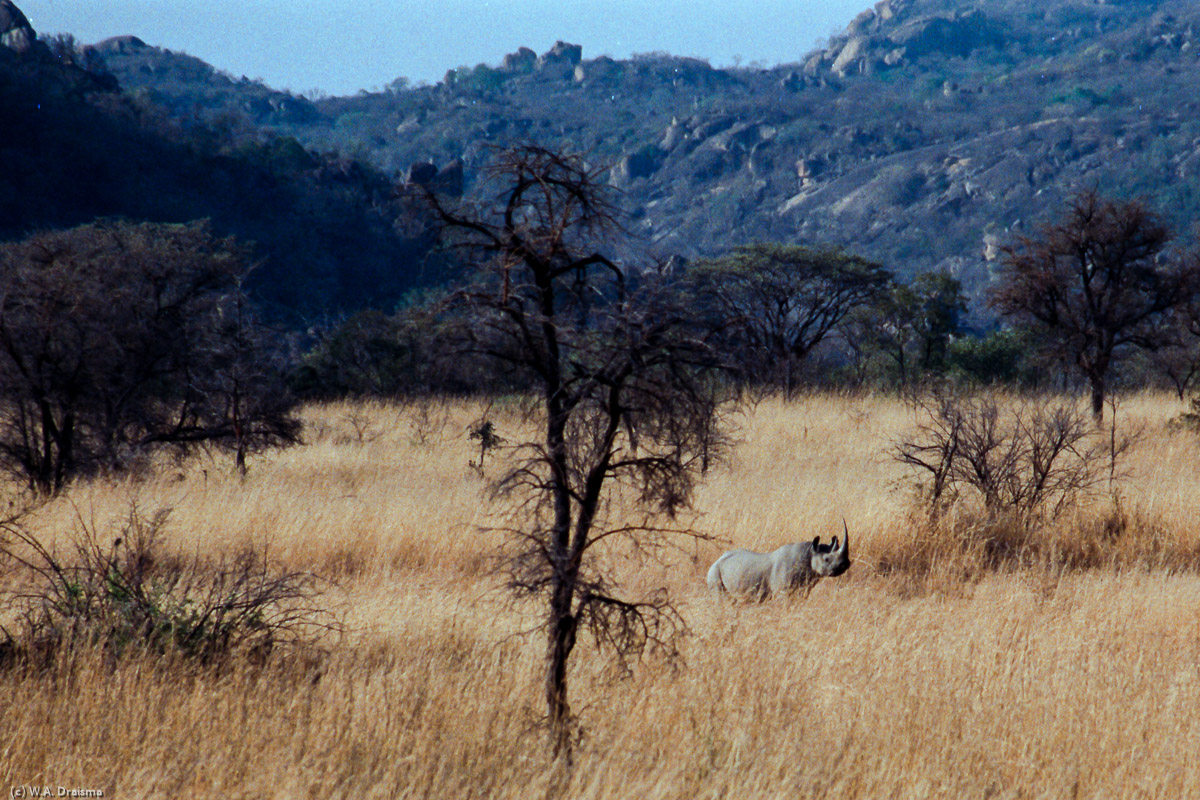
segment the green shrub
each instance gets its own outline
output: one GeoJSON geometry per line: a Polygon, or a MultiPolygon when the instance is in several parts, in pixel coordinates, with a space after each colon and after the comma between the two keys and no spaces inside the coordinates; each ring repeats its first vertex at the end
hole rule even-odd
{"type": "Polygon", "coordinates": [[[1002,384],[1013,386],[1033,386],[1039,382],[1035,366],[1029,362],[1034,348],[1029,333],[1023,330],[1009,329],[998,329],[982,337],[964,337],[951,342],[947,351],[949,373],[953,378],[969,383],[984,385],[1002,384]]]}

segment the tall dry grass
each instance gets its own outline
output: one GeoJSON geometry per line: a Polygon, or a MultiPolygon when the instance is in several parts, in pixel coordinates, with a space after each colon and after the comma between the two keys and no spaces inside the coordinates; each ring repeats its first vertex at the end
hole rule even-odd
{"type": "Polygon", "coordinates": [[[64,538],[80,515],[102,527],[125,516],[132,500],[146,510],[171,506],[168,546],[183,554],[257,545],[288,568],[311,570],[335,580],[348,631],[326,643],[328,655],[205,671],[167,657],[115,661],[85,649],[46,672],[9,670],[0,675],[0,775],[10,783],[104,789],[109,797],[863,797],[1200,797],[1200,581],[1196,566],[1200,442],[1167,432],[1165,422],[1181,409],[1163,395],[1138,396],[1121,407],[1121,424],[1144,424],[1147,433],[1130,458],[1119,496],[1126,527],[1111,536],[1112,498],[1099,496],[1045,535],[1059,538],[1040,552],[1099,546],[1097,555],[1082,565],[1049,555],[991,570],[972,569],[970,548],[932,543],[929,558],[895,566],[928,533],[913,518],[903,470],[884,454],[916,412],[893,398],[819,395],[789,403],[766,401],[741,419],[743,444],[701,485],[696,526],[727,539],[668,552],[661,563],[620,561],[623,578],[636,590],[664,584],[675,594],[692,631],[676,664],[647,659],[625,680],[584,642],[572,662],[571,691],[584,733],[570,773],[546,762],[540,719],[542,639],[519,633],[537,623],[536,610],[510,607],[486,567],[497,546],[483,480],[469,464],[479,453],[466,431],[486,411],[502,436],[517,441],[528,424],[511,407],[462,405],[440,410],[335,404],[307,410],[308,445],[257,461],[243,483],[222,460],[162,466],[149,481],[84,485],[34,515],[29,525],[64,538]],[[715,601],[702,584],[710,560],[730,544],[766,550],[783,542],[840,532],[843,515],[851,528],[855,565],[845,577],[820,583],[808,598],[746,605],[715,601]]]}

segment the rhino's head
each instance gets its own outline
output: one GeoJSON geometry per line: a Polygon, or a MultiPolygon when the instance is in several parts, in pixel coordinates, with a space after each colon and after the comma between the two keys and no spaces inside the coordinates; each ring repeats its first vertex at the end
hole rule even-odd
{"type": "Polygon", "coordinates": [[[849,534],[844,520],[844,539],[839,543],[838,537],[834,536],[830,544],[820,544],[820,536],[813,538],[810,562],[812,571],[821,576],[832,577],[840,575],[847,571],[850,565],[849,548],[848,544],[849,534]]]}

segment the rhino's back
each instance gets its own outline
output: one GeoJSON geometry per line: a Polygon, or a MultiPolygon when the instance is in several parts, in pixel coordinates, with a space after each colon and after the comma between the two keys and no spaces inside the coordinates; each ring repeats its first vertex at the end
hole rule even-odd
{"type": "Polygon", "coordinates": [[[762,595],[767,592],[770,580],[771,568],[771,555],[743,549],[736,549],[726,553],[717,560],[708,571],[708,586],[715,590],[722,590],[739,595],[762,595]]]}
{"type": "Polygon", "coordinates": [[[769,589],[775,595],[799,588],[813,581],[817,576],[812,571],[810,564],[812,550],[810,543],[790,543],[772,551],[768,556],[771,563],[769,589]]]}

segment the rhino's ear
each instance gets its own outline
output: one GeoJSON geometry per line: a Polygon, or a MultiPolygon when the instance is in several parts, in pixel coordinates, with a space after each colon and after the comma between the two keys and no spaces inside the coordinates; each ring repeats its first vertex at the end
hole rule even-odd
{"type": "Polygon", "coordinates": [[[812,541],[812,546],[815,550],[819,545],[820,541],[820,537],[816,536],[812,541]]]}

